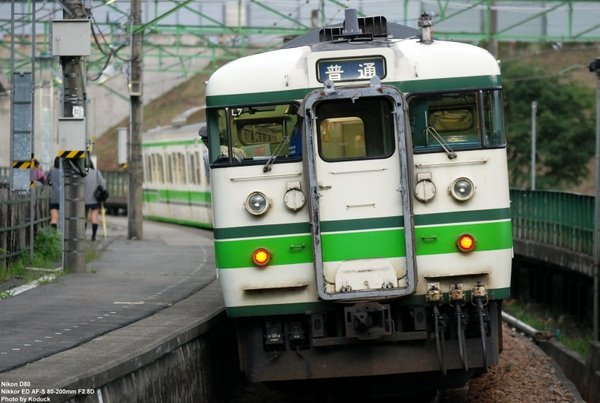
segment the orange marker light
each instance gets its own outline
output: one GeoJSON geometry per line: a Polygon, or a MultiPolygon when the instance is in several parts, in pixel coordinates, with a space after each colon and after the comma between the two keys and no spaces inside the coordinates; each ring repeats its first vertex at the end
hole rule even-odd
{"type": "Polygon", "coordinates": [[[258,266],[266,266],[270,261],[272,257],[271,253],[268,249],[264,248],[257,248],[252,254],[252,259],[254,263],[258,266]]]}
{"type": "Polygon", "coordinates": [[[475,239],[472,235],[468,234],[461,234],[457,240],[457,246],[461,252],[468,252],[472,251],[475,247],[476,243],[475,239]]]}

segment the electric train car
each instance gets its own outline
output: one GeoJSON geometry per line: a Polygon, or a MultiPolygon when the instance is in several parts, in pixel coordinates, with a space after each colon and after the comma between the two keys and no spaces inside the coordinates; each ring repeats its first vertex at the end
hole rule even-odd
{"type": "Polygon", "coordinates": [[[143,184],[143,213],[146,218],[163,221],[206,228],[212,228],[212,218],[210,184],[210,173],[207,165],[204,161],[204,155],[206,148],[198,134],[200,129],[206,124],[184,125],[186,126],[158,127],[143,134],[142,148],[144,177],[143,184]]]}
{"type": "Polygon", "coordinates": [[[251,381],[267,381],[419,373],[440,384],[464,383],[468,377],[496,364],[502,347],[500,315],[502,300],[509,296],[512,244],[501,79],[498,61],[486,50],[467,44],[434,40],[431,36],[431,20],[423,15],[418,30],[386,22],[384,17],[357,18],[356,10],[347,10],[343,25],[327,27],[292,40],[280,49],[237,59],[218,69],[207,82],[206,93],[216,264],[228,315],[236,320],[242,369],[251,381]]]}

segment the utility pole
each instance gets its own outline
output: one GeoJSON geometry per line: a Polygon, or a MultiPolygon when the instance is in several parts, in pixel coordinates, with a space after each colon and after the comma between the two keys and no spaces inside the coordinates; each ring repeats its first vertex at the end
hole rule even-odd
{"type": "Polygon", "coordinates": [[[488,18],[487,24],[488,30],[487,32],[488,36],[488,44],[487,48],[490,53],[496,58],[498,58],[498,42],[497,38],[498,24],[498,12],[495,7],[496,3],[495,0],[491,0],[488,4],[487,16],[488,18]]]}
{"type": "Polygon", "coordinates": [[[85,126],[86,108],[86,96],[85,83],[86,69],[83,57],[90,55],[89,42],[91,31],[88,16],[89,10],[84,9],[84,3],[80,0],[63,0],[63,20],[53,20],[53,54],[60,57],[63,74],[63,109],[58,123],[59,155],[62,163],[64,190],[64,206],[61,205],[63,225],[63,264],[66,271],[85,272],[85,232],[84,228],[85,218],[85,206],[84,177],[86,173],[85,161],[87,138],[85,126]]]}
{"type": "Polygon", "coordinates": [[[128,239],[143,239],[143,223],[142,206],[143,202],[142,191],[142,177],[143,173],[141,145],[142,115],[142,52],[143,30],[141,23],[141,0],[131,0],[132,13],[131,30],[131,54],[129,87],[131,108],[130,121],[130,141],[128,167],[129,173],[128,216],[128,239]]]}
{"type": "Polygon", "coordinates": [[[600,343],[599,325],[600,307],[600,293],[599,289],[600,275],[600,58],[596,58],[589,66],[590,72],[594,72],[598,78],[596,97],[596,139],[595,162],[595,179],[596,183],[595,190],[595,206],[594,243],[593,258],[594,256],[594,280],[593,303],[593,340],[600,343]]]}
{"type": "Polygon", "coordinates": [[[531,106],[531,190],[534,191],[536,190],[536,141],[537,135],[536,130],[537,108],[537,101],[532,101],[531,106]]]}

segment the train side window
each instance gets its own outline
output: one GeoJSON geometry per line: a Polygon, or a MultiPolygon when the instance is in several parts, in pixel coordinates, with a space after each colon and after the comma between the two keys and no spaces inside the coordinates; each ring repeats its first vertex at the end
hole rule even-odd
{"type": "Polygon", "coordinates": [[[164,183],[164,173],[163,160],[162,155],[154,153],[153,155],[152,153],[153,167],[153,178],[155,182],[160,183],[164,183]]]}
{"type": "Polygon", "coordinates": [[[319,153],[324,160],[331,161],[361,159],[384,158],[391,156],[395,149],[395,141],[392,109],[392,105],[387,99],[380,97],[369,97],[352,100],[345,99],[321,102],[316,107],[319,153]]]}
{"type": "Polygon", "coordinates": [[[440,152],[447,146],[454,150],[504,146],[506,144],[502,120],[502,105],[499,91],[472,91],[468,92],[425,94],[415,95],[409,98],[409,119],[415,152],[440,152]]]}
{"type": "Polygon", "coordinates": [[[151,177],[152,182],[157,183],[161,182],[160,181],[160,176],[158,172],[160,168],[157,157],[158,156],[154,153],[149,156],[150,163],[151,177]]]}
{"type": "Polygon", "coordinates": [[[152,171],[151,156],[149,155],[145,155],[144,158],[143,175],[145,183],[146,182],[153,182],[152,175],[152,171]]]}
{"type": "Polygon", "coordinates": [[[482,94],[482,98],[485,131],[484,145],[488,147],[506,147],[506,140],[504,126],[503,101],[501,91],[496,90],[494,91],[484,91],[482,94]]]}
{"type": "Polygon", "coordinates": [[[210,139],[210,147],[209,154],[211,163],[216,166],[234,164],[259,164],[274,159],[274,162],[296,160],[300,158],[301,152],[297,134],[294,138],[295,130],[301,126],[297,113],[298,109],[297,103],[285,103],[283,104],[242,106],[238,107],[211,109],[207,111],[208,128],[210,139]]]}
{"type": "Polygon", "coordinates": [[[169,154],[166,159],[166,179],[167,183],[173,183],[173,155],[169,154]]]}
{"type": "Polygon", "coordinates": [[[175,158],[175,165],[176,169],[175,173],[176,177],[176,183],[180,184],[184,184],[187,183],[186,173],[186,169],[185,158],[183,154],[179,152],[180,153],[176,153],[175,158]]]}

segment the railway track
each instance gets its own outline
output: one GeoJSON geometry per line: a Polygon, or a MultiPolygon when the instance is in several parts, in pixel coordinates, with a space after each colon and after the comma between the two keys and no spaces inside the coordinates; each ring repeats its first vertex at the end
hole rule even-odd
{"type": "MultiPolygon", "coordinates": [[[[387,403],[407,401],[433,403],[471,403],[488,402],[503,403],[526,402],[583,402],[575,388],[565,377],[553,361],[533,341],[543,336],[541,332],[508,315],[503,313],[503,327],[504,349],[500,356],[499,364],[485,373],[470,380],[463,388],[440,391],[433,391],[408,394],[383,392],[387,389],[399,389],[396,377],[376,377],[366,382],[331,380],[323,380],[316,382],[307,382],[295,385],[243,384],[235,393],[231,403],[264,402],[320,402],[337,403],[370,402],[387,403]]],[[[415,382],[427,383],[422,379],[415,378],[415,382]]]]}

